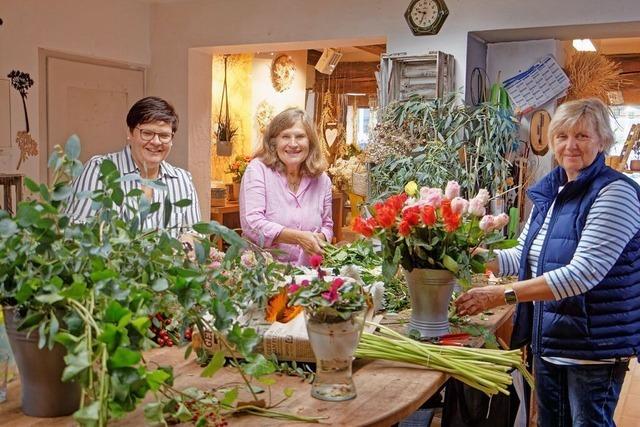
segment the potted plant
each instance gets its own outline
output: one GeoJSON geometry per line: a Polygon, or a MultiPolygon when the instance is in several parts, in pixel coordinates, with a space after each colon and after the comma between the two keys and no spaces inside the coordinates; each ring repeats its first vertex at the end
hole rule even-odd
{"type": "Polygon", "coordinates": [[[236,135],[238,131],[238,128],[233,126],[230,121],[225,119],[217,124],[216,132],[215,132],[217,143],[216,145],[217,149],[217,154],[220,156],[230,156],[232,151],[232,140],[236,135]]]}
{"type": "MultiPolygon", "coordinates": [[[[182,392],[174,389],[172,367],[147,365],[141,353],[155,346],[150,328],[155,312],[171,313],[179,325],[195,324],[195,328],[214,330],[227,347],[251,361],[255,378],[274,371],[269,362],[251,355],[258,338],[255,331],[240,324],[238,320],[244,307],[265,298],[267,285],[275,272],[272,264],[265,262],[230,275],[229,270],[240,267],[240,251],[248,244],[234,232],[214,222],[197,224],[193,228],[206,237],[192,240],[192,256],[188,256],[181,243],[164,229],[142,230],[143,219],[161,209],[159,204],[149,202],[137,188],[124,195],[121,184],[123,180],[112,161],[104,160],[100,166],[102,188],[86,195],[100,210],[84,223],[72,223],[65,211],[72,178],[81,172],[79,140],[72,136],[63,149],[57,146],[49,162],[53,175],[52,186],[39,185],[28,179],[24,182],[38,199],[20,203],[15,218],[0,210],[0,301],[7,320],[36,338],[34,345],[42,349],[58,348],[64,360],[55,376],[65,382],[75,382],[81,389],[74,405],[67,405],[62,411],[32,414],[40,416],[52,416],[75,411],[74,418],[81,425],[104,425],[133,411],[150,392],[156,396],[145,407],[145,416],[150,423],[163,423],[166,410],[185,422],[184,416],[200,423],[202,417],[183,409],[178,402],[182,392]],[[211,267],[209,235],[214,233],[222,236],[230,245],[219,269],[211,267]],[[136,197],[140,207],[127,222],[119,217],[119,211],[136,197]],[[168,405],[160,396],[168,397],[177,407],[168,405]]],[[[23,410],[28,411],[33,402],[74,400],[68,393],[46,394],[29,386],[29,375],[35,368],[21,366],[17,356],[23,391],[23,410]],[[24,396],[31,390],[36,396],[24,396]]],[[[164,219],[168,223],[168,210],[187,206],[190,201],[183,200],[173,204],[165,202],[164,219]]],[[[223,357],[215,357],[203,374],[213,375],[223,357]]],[[[228,414],[243,411],[231,398],[223,409],[228,414]]],[[[49,352],[42,350],[30,358],[42,365],[49,352]]],[[[145,184],[161,189],[161,183],[144,180],[145,184]]],[[[268,406],[256,410],[269,413],[268,406]]]]}
{"type": "Polygon", "coordinates": [[[314,254],[311,258],[311,264],[316,270],[314,277],[302,277],[288,285],[289,306],[303,306],[310,345],[316,359],[316,373],[310,395],[321,400],[340,401],[356,398],[355,384],[352,379],[352,361],[364,324],[365,310],[369,304],[367,296],[361,285],[352,278],[328,276],[321,266],[322,257],[314,254]]]}
{"type": "Polygon", "coordinates": [[[509,247],[517,243],[512,240],[506,240],[500,231],[510,222],[507,214],[486,215],[486,207],[490,197],[486,190],[480,190],[476,196],[468,201],[460,196],[460,185],[450,180],[445,189],[425,187],[419,188],[413,180],[405,186],[405,192],[391,197],[374,205],[374,215],[367,219],[358,216],[354,221],[353,229],[367,237],[376,237],[382,242],[383,272],[388,278],[393,276],[401,265],[409,288],[412,308],[409,330],[415,330],[425,337],[439,336],[448,333],[448,306],[456,278],[464,288],[470,285],[471,273],[485,273],[485,259],[483,255],[473,253],[475,249],[487,244],[490,248],[509,247]]]}
{"type": "Polygon", "coordinates": [[[252,157],[241,155],[236,156],[234,161],[229,164],[225,170],[225,173],[231,174],[232,178],[232,191],[230,201],[238,200],[239,194],[239,190],[243,175],[252,157]]]}

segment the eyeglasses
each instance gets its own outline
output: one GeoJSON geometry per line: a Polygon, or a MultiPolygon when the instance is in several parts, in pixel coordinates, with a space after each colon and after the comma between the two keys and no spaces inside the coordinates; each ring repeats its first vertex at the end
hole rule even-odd
{"type": "Polygon", "coordinates": [[[156,135],[158,136],[158,141],[163,145],[167,145],[171,144],[174,134],[172,133],[159,132],[155,132],[151,130],[138,127],[136,127],[140,132],[140,136],[143,142],[149,142],[153,140],[156,135]]]}

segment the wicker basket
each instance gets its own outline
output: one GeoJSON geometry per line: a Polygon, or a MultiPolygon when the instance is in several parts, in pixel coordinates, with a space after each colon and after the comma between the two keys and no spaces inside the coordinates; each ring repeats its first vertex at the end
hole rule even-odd
{"type": "Polygon", "coordinates": [[[368,171],[366,166],[362,166],[352,173],[352,190],[351,192],[362,197],[366,197],[368,193],[368,171]]]}

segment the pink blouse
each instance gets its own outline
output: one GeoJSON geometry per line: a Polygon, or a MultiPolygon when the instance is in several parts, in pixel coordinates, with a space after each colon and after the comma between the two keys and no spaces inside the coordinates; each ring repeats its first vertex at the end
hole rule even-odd
{"type": "Polygon", "coordinates": [[[329,243],[333,236],[332,203],[332,191],[330,178],[324,173],[314,178],[303,176],[296,194],[289,189],[286,176],[267,166],[258,159],[253,159],[249,164],[242,178],[239,201],[240,219],[243,235],[258,245],[265,248],[276,248],[284,252],[277,256],[280,261],[292,263],[296,265],[309,265],[309,255],[304,252],[299,245],[273,243],[284,228],[288,228],[323,233],[329,243]]]}

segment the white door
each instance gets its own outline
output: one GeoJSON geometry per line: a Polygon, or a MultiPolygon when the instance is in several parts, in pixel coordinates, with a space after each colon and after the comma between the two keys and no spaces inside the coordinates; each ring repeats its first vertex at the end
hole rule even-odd
{"type": "Polygon", "coordinates": [[[122,149],[126,142],[126,115],[132,104],[144,96],[144,69],[112,64],[84,62],[79,60],[48,56],[46,61],[47,79],[47,144],[45,154],[47,158],[55,145],[63,145],[71,134],[77,134],[81,142],[81,160],[84,162],[94,155],[118,151],[122,149]]]}

